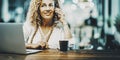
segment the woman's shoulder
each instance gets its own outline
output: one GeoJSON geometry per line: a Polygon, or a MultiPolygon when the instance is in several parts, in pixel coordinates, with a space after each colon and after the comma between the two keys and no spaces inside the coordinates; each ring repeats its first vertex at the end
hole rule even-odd
{"type": "Polygon", "coordinates": [[[62,23],[60,22],[55,22],[54,27],[55,25],[56,29],[59,29],[63,28],[62,23]]]}
{"type": "Polygon", "coordinates": [[[57,24],[54,28],[55,31],[62,31],[63,29],[63,27],[58,25],[57,24]]]}
{"type": "Polygon", "coordinates": [[[24,22],[23,25],[24,29],[25,28],[33,29],[35,27],[29,22],[24,22]]]}

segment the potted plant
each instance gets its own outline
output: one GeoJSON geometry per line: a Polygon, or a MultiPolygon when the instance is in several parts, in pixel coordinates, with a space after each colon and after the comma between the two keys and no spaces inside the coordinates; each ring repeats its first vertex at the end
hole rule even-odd
{"type": "Polygon", "coordinates": [[[120,33],[120,15],[117,15],[115,22],[115,26],[117,31],[120,33]]]}
{"type": "Polygon", "coordinates": [[[114,36],[116,43],[117,50],[118,49],[120,49],[120,15],[117,15],[115,22],[116,32],[115,31],[114,36]]]}

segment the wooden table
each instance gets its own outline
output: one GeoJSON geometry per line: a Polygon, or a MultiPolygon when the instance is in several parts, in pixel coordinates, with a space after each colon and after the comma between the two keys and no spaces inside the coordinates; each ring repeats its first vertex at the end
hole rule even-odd
{"type": "Polygon", "coordinates": [[[12,54],[6,54],[0,53],[0,60],[120,60],[120,53],[119,55],[120,52],[116,53],[110,52],[112,53],[108,52],[103,53],[99,52],[94,52],[94,53],[91,51],[84,51],[78,50],[80,51],[75,50],[71,50],[66,52],[62,52],[58,50],[50,49],[48,50],[44,50],[44,51],[33,54],[26,55],[12,54]]]}

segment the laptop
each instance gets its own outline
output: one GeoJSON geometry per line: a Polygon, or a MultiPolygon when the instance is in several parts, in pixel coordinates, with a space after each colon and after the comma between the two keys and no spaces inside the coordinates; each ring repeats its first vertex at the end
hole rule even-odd
{"type": "Polygon", "coordinates": [[[23,23],[0,23],[0,52],[9,53],[24,54],[29,54],[39,52],[43,50],[31,49],[26,49],[25,44],[25,42],[23,32],[23,23]]]}

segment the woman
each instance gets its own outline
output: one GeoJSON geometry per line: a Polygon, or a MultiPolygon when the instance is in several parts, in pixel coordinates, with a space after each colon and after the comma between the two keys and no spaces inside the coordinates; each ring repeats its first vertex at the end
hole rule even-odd
{"type": "Polygon", "coordinates": [[[27,17],[23,27],[25,40],[26,42],[26,48],[31,48],[35,49],[38,48],[42,49],[49,48],[59,48],[59,40],[64,39],[68,39],[72,37],[67,23],[64,19],[65,17],[63,13],[60,9],[59,3],[58,0],[31,0],[29,8],[27,15],[27,17]]]}

